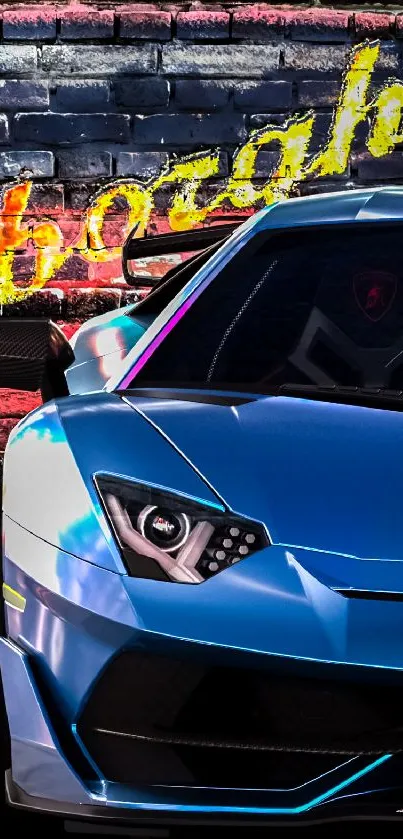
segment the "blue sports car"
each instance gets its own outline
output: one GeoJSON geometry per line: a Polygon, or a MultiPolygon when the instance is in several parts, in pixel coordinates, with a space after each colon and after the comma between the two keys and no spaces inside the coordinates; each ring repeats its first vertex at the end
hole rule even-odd
{"type": "Polygon", "coordinates": [[[3,584],[5,631],[0,643],[1,676],[7,720],[6,793],[9,802],[18,807],[125,824],[296,824],[353,818],[402,819],[403,811],[403,189],[385,187],[294,199],[265,208],[242,224],[216,225],[195,232],[129,240],[125,257],[167,253],[171,247],[193,254],[168,274],[143,301],[88,321],[67,345],[54,323],[3,318],[0,324],[0,384],[43,390],[44,403],[15,426],[5,452],[3,482],[3,584]]]}

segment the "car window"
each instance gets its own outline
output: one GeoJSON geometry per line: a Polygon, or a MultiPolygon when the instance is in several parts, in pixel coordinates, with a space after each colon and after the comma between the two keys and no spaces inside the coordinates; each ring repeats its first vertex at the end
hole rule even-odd
{"type": "Polygon", "coordinates": [[[208,384],[225,387],[229,384],[258,385],[305,384],[390,387],[396,389],[403,388],[403,278],[400,226],[366,224],[328,228],[312,228],[272,235],[260,233],[234,257],[207,287],[152,355],[136,377],[135,384],[208,384]]]}

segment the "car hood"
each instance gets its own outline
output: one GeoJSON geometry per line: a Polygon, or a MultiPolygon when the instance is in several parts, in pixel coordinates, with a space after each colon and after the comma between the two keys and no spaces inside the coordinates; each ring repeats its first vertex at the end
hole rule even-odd
{"type": "Polygon", "coordinates": [[[370,559],[400,560],[403,556],[402,541],[403,465],[403,414],[399,412],[286,397],[263,397],[249,398],[187,393],[172,399],[127,394],[125,399],[145,416],[185,457],[233,511],[265,523],[273,543],[370,559]]]}

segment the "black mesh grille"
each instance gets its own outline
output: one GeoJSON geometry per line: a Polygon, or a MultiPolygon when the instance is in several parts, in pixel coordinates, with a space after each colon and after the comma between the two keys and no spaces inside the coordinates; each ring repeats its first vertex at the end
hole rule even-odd
{"type": "Polygon", "coordinates": [[[50,325],[48,320],[13,320],[0,318],[0,386],[33,391],[40,388],[45,364],[48,353],[50,325]]]}
{"type": "Polygon", "coordinates": [[[268,787],[272,784],[306,782],[307,774],[326,771],[340,761],[340,755],[369,754],[403,750],[403,731],[399,729],[403,705],[403,687],[291,677],[265,671],[203,666],[196,663],[131,652],[122,655],[111,663],[96,686],[79,721],[80,734],[92,757],[108,779],[124,782],[268,787]]]}

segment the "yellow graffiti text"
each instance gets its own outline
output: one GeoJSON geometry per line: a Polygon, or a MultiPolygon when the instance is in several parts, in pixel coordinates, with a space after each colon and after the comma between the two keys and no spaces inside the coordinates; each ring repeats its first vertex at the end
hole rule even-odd
{"type": "Polygon", "coordinates": [[[165,188],[169,193],[167,216],[171,230],[183,230],[196,227],[217,211],[232,207],[238,210],[251,210],[288,198],[300,183],[313,177],[329,177],[346,172],[357,128],[363,122],[368,124],[366,148],[373,157],[388,155],[403,139],[401,129],[403,102],[403,82],[390,78],[371,99],[369,94],[381,47],[380,41],[362,43],[352,50],[345,72],[327,141],[317,153],[310,152],[315,126],[315,113],[311,111],[291,117],[283,126],[268,125],[251,133],[246,142],[235,154],[230,175],[220,179],[221,154],[219,149],[201,152],[174,162],[151,181],[145,184],[130,180],[120,180],[109,184],[97,193],[85,213],[79,238],[74,246],[65,247],[61,230],[57,223],[49,220],[29,221],[29,204],[32,182],[20,183],[5,190],[0,215],[0,304],[21,300],[47,284],[73,253],[79,253],[89,263],[104,263],[118,257],[124,240],[129,231],[137,225],[136,236],[143,236],[156,209],[156,195],[165,188]],[[31,280],[19,288],[14,281],[13,264],[17,250],[33,247],[35,255],[35,267],[31,280]],[[121,243],[112,247],[105,245],[104,230],[108,217],[123,200],[127,210],[122,216],[121,243]],[[276,161],[271,171],[262,177],[258,154],[266,148],[274,149],[276,161]],[[210,188],[212,197],[206,198],[206,186],[210,188]]]}

